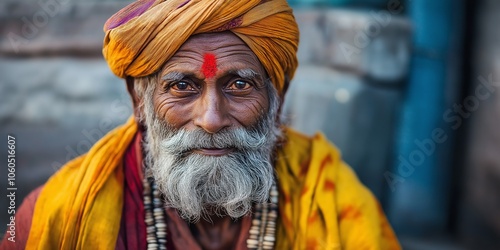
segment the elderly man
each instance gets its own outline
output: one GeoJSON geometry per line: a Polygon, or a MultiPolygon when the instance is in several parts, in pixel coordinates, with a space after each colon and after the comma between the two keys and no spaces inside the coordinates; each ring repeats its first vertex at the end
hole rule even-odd
{"type": "Polygon", "coordinates": [[[24,202],[18,213],[23,229],[15,244],[4,240],[3,246],[33,249],[339,249],[400,249],[399,245],[376,199],[357,179],[352,170],[341,161],[338,151],[320,134],[310,138],[278,124],[278,116],[284,94],[297,66],[298,29],[291,10],[285,0],[261,1],[191,0],[142,0],[131,4],[110,18],[105,26],[104,55],[113,73],[125,79],[135,108],[134,115],[126,124],[112,131],[103,138],[86,154],[71,161],[57,173],[41,188],[33,192],[24,202]]]}

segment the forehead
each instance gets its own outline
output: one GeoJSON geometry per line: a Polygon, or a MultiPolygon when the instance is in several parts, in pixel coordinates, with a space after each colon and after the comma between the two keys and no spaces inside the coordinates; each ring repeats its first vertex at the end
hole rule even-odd
{"type": "Polygon", "coordinates": [[[218,70],[223,71],[228,70],[249,68],[254,70],[263,75],[266,75],[263,67],[257,57],[247,45],[237,36],[230,32],[222,32],[218,33],[197,34],[191,37],[187,40],[165,65],[162,72],[174,70],[177,71],[199,71],[203,65],[206,54],[213,54],[215,58],[218,70]]]}

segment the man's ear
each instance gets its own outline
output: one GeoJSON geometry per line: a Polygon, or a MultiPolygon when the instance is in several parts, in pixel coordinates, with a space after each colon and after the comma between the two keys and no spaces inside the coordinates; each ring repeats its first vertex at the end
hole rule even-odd
{"type": "Polygon", "coordinates": [[[132,100],[133,107],[135,120],[139,124],[141,124],[141,101],[137,95],[136,91],[135,93],[134,83],[134,79],[131,77],[126,77],[126,81],[127,89],[129,93],[132,100]]]}

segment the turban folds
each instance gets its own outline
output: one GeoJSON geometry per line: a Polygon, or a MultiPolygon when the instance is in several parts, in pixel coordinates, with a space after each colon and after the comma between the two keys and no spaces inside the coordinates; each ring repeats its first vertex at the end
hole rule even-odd
{"type": "Polygon", "coordinates": [[[282,94],[286,90],[285,79],[290,80],[293,76],[298,63],[296,53],[298,45],[299,33],[297,25],[291,9],[285,0],[242,0],[139,0],[129,5],[112,16],[106,23],[104,27],[105,35],[103,49],[103,55],[112,71],[119,77],[143,77],[157,72],[175,53],[188,38],[193,35],[203,33],[219,32],[229,30],[242,39],[258,58],[266,70],[277,90],[282,94]]]}

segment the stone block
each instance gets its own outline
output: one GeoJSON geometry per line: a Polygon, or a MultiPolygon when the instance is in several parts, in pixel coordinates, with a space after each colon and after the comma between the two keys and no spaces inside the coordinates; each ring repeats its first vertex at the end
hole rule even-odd
{"type": "Polygon", "coordinates": [[[327,46],[327,42],[321,22],[323,14],[322,11],[316,10],[295,10],[294,14],[300,30],[300,38],[298,52],[297,54],[300,64],[315,64],[319,65],[327,63],[327,53],[325,53],[325,49],[327,46]]]}
{"type": "Polygon", "coordinates": [[[299,58],[302,63],[308,63],[320,65],[325,65],[342,70],[353,72],[359,75],[368,77],[389,84],[401,83],[403,78],[407,75],[409,66],[411,51],[411,26],[408,20],[394,14],[389,10],[369,11],[371,12],[333,9],[328,10],[298,9],[294,13],[301,29],[301,39],[299,47],[299,58]]]}
{"type": "Polygon", "coordinates": [[[130,113],[125,115],[111,112],[111,106],[115,102],[124,100],[128,101],[128,97],[123,79],[114,76],[103,59],[49,58],[27,59],[9,59],[0,59],[0,75],[2,75],[2,87],[7,91],[0,91],[0,97],[5,104],[0,110],[0,124],[64,124],[69,126],[74,125],[89,124],[89,115],[93,120],[103,116],[120,116],[123,121],[130,113]]]}
{"type": "Polygon", "coordinates": [[[1,15],[0,30],[4,35],[0,36],[0,54],[15,56],[20,55],[58,55],[63,54],[93,56],[100,56],[104,34],[102,28],[106,20],[117,11],[128,4],[128,1],[114,2],[103,2],[93,1],[89,2],[62,0],[13,1],[9,0],[3,4],[4,8],[0,11],[1,15]]]}

